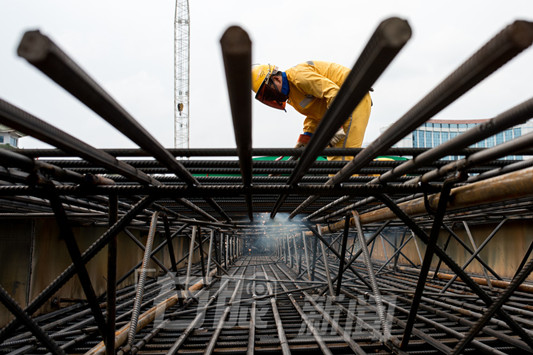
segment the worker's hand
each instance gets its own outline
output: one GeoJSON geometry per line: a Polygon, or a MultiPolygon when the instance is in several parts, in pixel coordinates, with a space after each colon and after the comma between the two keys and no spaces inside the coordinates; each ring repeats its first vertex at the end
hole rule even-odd
{"type": "Polygon", "coordinates": [[[297,141],[295,148],[298,148],[306,146],[309,142],[311,138],[312,134],[308,133],[306,134],[300,134],[300,135],[297,141]]]}
{"type": "Polygon", "coordinates": [[[346,135],[342,127],[335,133],[335,134],[332,138],[328,144],[328,147],[335,147],[337,143],[346,137],[346,135]]]}

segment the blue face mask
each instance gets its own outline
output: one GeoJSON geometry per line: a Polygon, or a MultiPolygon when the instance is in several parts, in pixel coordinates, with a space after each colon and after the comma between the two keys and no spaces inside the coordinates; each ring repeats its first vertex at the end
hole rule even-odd
{"type": "Polygon", "coordinates": [[[281,93],[287,96],[289,95],[290,88],[289,87],[289,83],[285,72],[281,72],[282,78],[282,84],[281,93]]]}

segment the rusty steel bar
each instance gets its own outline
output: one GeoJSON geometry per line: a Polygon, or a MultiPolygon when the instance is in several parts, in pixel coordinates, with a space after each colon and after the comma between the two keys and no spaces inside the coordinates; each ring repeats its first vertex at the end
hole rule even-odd
{"type": "MultiPolygon", "coordinates": [[[[436,147],[423,152],[415,156],[411,159],[381,175],[370,181],[369,184],[376,183],[386,183],[424,165],[448,155],[452,152],[457,152],[473,144],[515,125],[522,123],[533,117],[533,99],[530,99],[504,112],[492,119],[488,121],[476,126],[462,134],[436,147]]],[[[344,196],[325,206],[306,217],[308,219],[338,204],[347,200],[349,196],[344,196]]],[[[480,179],[479,175],[468,178],[468,181],[476,181],[480,179]]],[[[502,173],[510,169],[505,167],[497,170],[502,173]]],[[[376,199],[370,196],[365,202],[368,203],[376,199]]],[[[340,213],[345,211],[347,207],[337,212],[340,213]]],[[[487,173],[484,178],[490,177],[487,173]]],[[[525,164],[520,164],[521,169],[525,164]]],[[[348,206],[353,209],[355,206],[348,206]]]]}
{"type": "MultiPolygon", "coordinates": [[[[327,145],[331,138],[347,119],[355,108],[369,91],[371,87],[411,37],[411,29],[407,21],[396,17],[391,17],[381,22],[369,40],[340,89],[336,97],[320,122],[313,137],[305,149],[296,167],[292,173],[287,184],[292,186],[301,179],[320,153],[327,145]]],[[[278,199],[270,217],[274,218],[287,196],[282,194],[278,199]]]]}
{"type": "MultiPolygon", "coordinates": [[[[162,163],[173,173],[180,178],[190,186],[196,186],[200,184],[185,167],[180,163],[143,127],[122,107],[79,66],[49,38],[38,31],[29,31],[25,33],[17,49],[18,55],[25,59],[31,64],[41,71],[125,135],[138,145],[142,149],[149,153],[162,163]]],[[[231,219],[211,198],[206,197],[206,201],[227,220],[231,219]]]]}
{"type": "MultiPolygon", "coordinates": [[[[439,112],[481,81],[531,45],[533,41],[533,23],[526,21],[515,21],[514,23],[506,27],[474,54],[391,126],[379,137],[360,153],[334,176],[328,180],[327,185],[335,185],[345,180],[365,166],[376,157],[382,154],[394,144],[439,112]]],[[[317,196],[311,196],[290,214],[290,218],[295,216],[301,210],[316,200],[317,196]]]]}
{"type": "MultiPolygon", "coordinates": [[[[221,45],[229,97],[238,156],[242,179],[245,188],[250,188],[252,181],[252,109],[250,91],[251,93],[251,76],[252,54],[251,41],[247,33],[241,27],[235,26],[231,26],[224,33],[220,41],[221,45]]],[[[253,210],[251,192],[245,194],[249,220],[253,222],[253,210]]]]}
{"type": "MultiPolygon", "coordinates": [[[[533,179],[533,167],[499,176],[467,185],[454,188],[451,193],[452,199],[448,202],[447,211],[463,208],[470,207],[486,203],[492,203],[520,198],[533,195],[533,184],[530,183],[533,179]]],[[[360,216],[362,225],[366,224],[397,219],[396,215],[388,207],[365,213],[360,216]]],[[[408,215],[415,216],[428,214],[422,197],[406,202],[397,205],[408,215]]],[[[335,223],[322,227],[323,232],[335,232],[344,229],[344,221],[335,223]]],[[[437,206],[439,198],[439,194],[428,196],[429,206],[434,210],[437,206]]],[[[349,225],[354,226],[353,218],[349,225]]]]}

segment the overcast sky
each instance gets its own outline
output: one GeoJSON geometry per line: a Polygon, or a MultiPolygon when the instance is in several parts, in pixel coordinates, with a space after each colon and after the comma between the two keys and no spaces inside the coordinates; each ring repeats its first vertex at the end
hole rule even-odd
{"type": "MultiPolygon", "coordinates": [[[[253,41],[253,63],[273,63],[283,70],[306,60],[323,60],[337,62],[351,68],[376,27],[385,18],[395,16],[408,20],[413,32],[412,38],[375,84],[373,96],[374,105],[365,139],[366,145],[377,138],[381,129],[398,119],[499,31],[517,19],[533,21],[533,0],[485,1],[401,1],[311,0],[301,1],[199,0],[190,2],[191,29],[190,78],[190,148],[226,148],[235,146],[219,39],[230,25],[239,25],[247,31],[253,41]]],[[[95,147],[137,147],[133,143],[42,74],[16,55],[16,46],[27,29],[38,29],[51,38],[83,68],[156,138],[166,147],[173,147],[174,45],[174,0],[94,0],[90,1],[54,0],[2,0],[0,7],[0,97],[95,147]]],[[[533,49],[529,48],[435,117],[442,119],[479,119],[492,117],[533,96],[533,49]]],[[[289,106],[286,113],[266,107],[253,100],[253,147],[292,147],[302,129],[303,117],[289,106]]],[[[19,145],[26,148],[47,146],[31,138],[22,138],[19,145]]]]}

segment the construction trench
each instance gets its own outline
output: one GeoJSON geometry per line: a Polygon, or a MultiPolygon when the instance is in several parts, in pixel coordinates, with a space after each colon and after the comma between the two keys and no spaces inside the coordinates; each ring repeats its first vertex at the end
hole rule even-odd
{"type": "Polygon", "coordinates": [[[0,123],[54,146],[49,149],[0,149],[0,207],[2,272],[0,280],[0,353],[13,354],[52,354],[303,353],[411,354],[454,353],[520,354],[533,352],[533,286],[531,282],[533,238],[533,155],[531,133],[491,148],[469,148],[476,143],[533,118],[533,99],[524,102],[434,148],[393,148],[394,144],[530,47],[533,40],[533,22],[516,21],[494,36],[365,149],[325,149],[334,133],[411,37],[411,28],[405,20],[389,18],[378,25],[308,146],[303,149],[252,148],[251,41],[241,27],[231,27],[220,37],[237,149],[166,149],[49,38],[37,31],[25,33],[17,53],[138,145],[138,149],[97,149],[15,106],[0,99],[0,123]],[[317,161],[317,156],[354,156],[349,162],[317,161]],[[407,158],[390,162],[375,159],[383,155],[407,158]],[[292,156],[292,160],[265,160],[258,157],[292,156]],[[451,155],[461,156],[459,160],[444,159],[451,155]]]}

